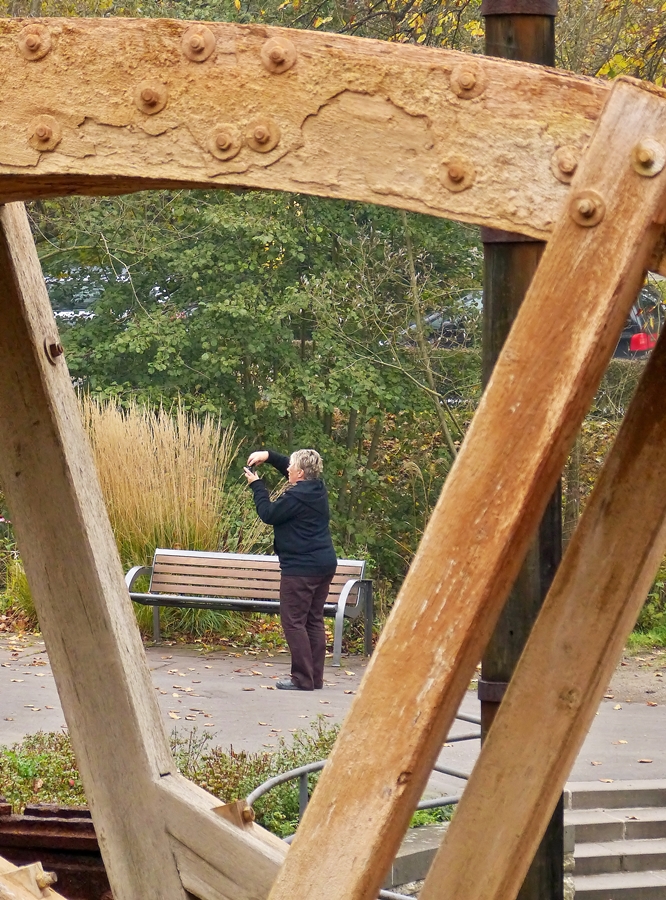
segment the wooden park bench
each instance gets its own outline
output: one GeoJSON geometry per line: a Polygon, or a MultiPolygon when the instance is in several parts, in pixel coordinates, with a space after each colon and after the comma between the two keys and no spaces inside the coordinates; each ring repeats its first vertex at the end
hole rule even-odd
{"type": "MultiPolygon", "coordinates": [[[[278,556],[156,549],[152,567],[136,566],[126,573],[126,583],[133,601],[153,606],[153,635],[156,642],[160,641],[159,607],[194,608],[279,613],[280,570],[278,556]],[[151,576],[147,593],[134,592],[132,588],[141,576],[151,576]]],[[[369,656],[372,650],[373,601],[372,581],[364,578],[365,561],[340,558],[324,609],[324,615],[334,617],[333,666],[340,666],[344,618],[364,617],[364,653],[369,656]]]]}

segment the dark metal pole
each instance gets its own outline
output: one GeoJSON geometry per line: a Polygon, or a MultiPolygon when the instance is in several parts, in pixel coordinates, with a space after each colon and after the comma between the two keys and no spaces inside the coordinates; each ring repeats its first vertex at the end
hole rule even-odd
{"type": "MultiPolygon", "coordinates": [[[[479,688],[483,738],[487,734],[561,558],[561,489],[559,484],[544,514],[537,536],[528,553],[483,659],[479,688]]],[[[483,380],[487,383],[498,355],[535,272],[545,244],[522,236],[490,229],[481,229],[484,249],[483,380]]],[[[483,0],[482,8],[486,29],[485,51],[487,55],[553,66],[556,0],[483,0]]],[[[518,900],[563,900],[563,809],[560,801],[521,889],[518,900]]]]}

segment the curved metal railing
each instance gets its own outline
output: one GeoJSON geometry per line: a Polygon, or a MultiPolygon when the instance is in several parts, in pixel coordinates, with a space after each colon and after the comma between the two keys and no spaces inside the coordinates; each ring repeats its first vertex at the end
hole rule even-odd
{"type": "MultiPolygon", "coordinates": [[[[248,795],[246,799],[247,804],[251,806],[259,799],[277,786],[298,778],[299,782],[299,822],[303,815],[309,801],[309,794],[308,775],[321,770],[325,767],[327,760],[318,760],[277,775],[264,782],[248,795]]],[[[461,800],[462,793],[447,795],[420,801],[416,810],[433,809],[448,805],[455,805],[461,800]]],[[[447,767],[435,764],[433,771],[463,780],[468,780],[469,774],[447,767]]],[[[472,732],[466,734],[450,736],[446,739],[447,744],[480,739],[480,732],[472,732]]],[[[413,897],[382,889],[379,894],[380,900],[413,900],[413,897]]],[[[481,725],[480,718],[464,714],[457,714],[456,719],[478,725],[481,725]]],[[[284,839],[286,843],[291,843],[295,835],[291,835],[284,839]]]]}

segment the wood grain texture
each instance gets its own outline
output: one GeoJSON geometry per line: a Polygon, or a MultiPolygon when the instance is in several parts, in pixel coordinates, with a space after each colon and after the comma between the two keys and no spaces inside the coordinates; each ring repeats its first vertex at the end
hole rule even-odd
{"type": "Polygon", "coordinates": [[[420,895],[421,900],[512,900],[596,713],[598,705],[642,605],[666,547],[666,340],[662,337],[653,352],[628,413],[589,500],[464,793],[463,798],[420,895]]]}
{"type": "Polygon", "coordinates": [[[186,900],[161,819],[156,813],[155,781],[173,765],[115,544],[64,357],[52,364],[45,353],[44,342],[57,340],[57,331],[23,204],[14,204],[0,208],[0,479],[11,514],[92,815],[116,900],[186,900]]]}
{"type": "Polygon", "coordinates": [[[0,197],[7,200],[75,193],[119,193],[158,187],[242,186],[292,191],[378,203],[547,238],[566,201],[569,187],[554,175],[550,165],[555,151],[568,146],[575,157],[582,153],[609,92],[608,83],[529,65],[435,49],[321,33],[206,22],[215,50],[204,62],[192,61],[182,52],[190,21],[119,19],[0,19],[0,66],[3,97],[3,127],[0,133],[0,197]],[[295,63],[282,73],[272,72],[261,58],[268,42],[278,40],[293,46],[295,63]],[[51,49],[40,59],[26,58],[20,50],[25,28],[43,27],[51,49]],[[253,136],[256,125],[279,129],[279,141],[273,149],[261,153],[253,136]],[[166,96],[151,109],[140,103],[142,89],[166,96]],[[51,118],[52,139],[40,141],[37,136],[45,115],[51,118]],[[213,142],[222,129],[229,136],[229,147],[222,152],[213,142]],[[454,163],[464,174],[456,184],[447,175],[454,163]],[[463,87],[470,72],[476,84],[468,91],[463,87]]]}
{"type": "Polygon", "coordinates": [[[168,831],[172,837],[171,845],[185,888],[205,900],[265,900],[278,870],[288,851],[288,845],[254,823],[249,829],[236,828],[214,811],[220,804],[219,800],[179,775],[169,775],[162,779],[159,786],[162,813],[168,831]],[[206,892],[200,887],[208,884],[206,892]]]}
{"type": "Polygon", "coordinates": [[[602,195],[607,213],[596,227],[579,227],[567,212],[559,221],[440,498],[386,627],[269,899],[366,900],[374,898],[401,839],[546,504],[573,439],[614,348],[662,228],[666,196],[666,172],[652,179],[639,176],[631,166],[631,152],[645,135],[666,142],[666,106],[662,93],[624,80],[615,86],[571,189],[577,195],[591,189],[602,195]]]}

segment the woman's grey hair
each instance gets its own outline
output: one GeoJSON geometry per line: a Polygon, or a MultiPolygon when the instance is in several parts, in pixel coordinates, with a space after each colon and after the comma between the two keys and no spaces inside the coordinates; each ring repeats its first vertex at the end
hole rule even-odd
{"type": "Polygon", "coordinates": [[[314,480],[322,478],[323,468],[323,460],[319,453],[313,449],[301,449],[292,453],[290,457],[290,463],[298,469],[302,470],[306,480],[314,480]]]}

